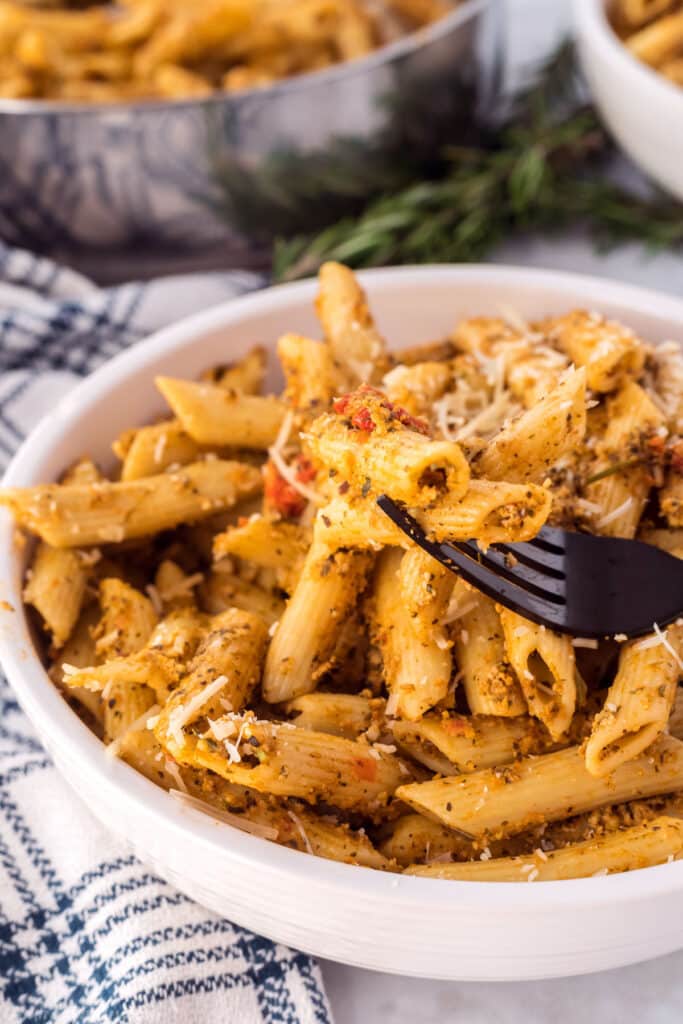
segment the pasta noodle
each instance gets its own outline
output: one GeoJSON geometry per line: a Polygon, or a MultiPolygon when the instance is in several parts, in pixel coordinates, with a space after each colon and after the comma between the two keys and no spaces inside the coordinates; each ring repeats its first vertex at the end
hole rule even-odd
{"type": "Polygon", "coordinates": [[[401,503],[435,542],[476,541],[481,546],[532,540],[544,524],[640,539],[683,558],[679,503],[683,358],[668,347],[648,348],[626,327],[579,310],[530,324],[512,309],[463,321],[450,336],[391,355],[352,271],[335,264],[324,265],[317,306],[325,340],[283,333],[276,347],[286,382],[281,395],[261,395],[268,368],[259,346],[235,364],[209,368],[198,381],[158,378],[172,418],[130,427],[113,444],[119,467],[106,478],[89,459],[81,459],[56,483],[0,490],[20,529],[34,534],[23,596],[38,624],[51,680],[106,747],[188,811],[302,852],[368,868],[443,879],[511,881],[582,878],[659,864],[681,856],[683,833],[683,619],[639,640],[572,638],[526,620],[453,575],[402,532],[376,503],[382,493],[401,503]]]}

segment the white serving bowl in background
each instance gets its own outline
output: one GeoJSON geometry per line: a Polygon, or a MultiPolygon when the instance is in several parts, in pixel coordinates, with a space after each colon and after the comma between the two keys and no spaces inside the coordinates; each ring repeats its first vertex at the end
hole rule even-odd
{"type": "MultiPolygon", "coordinates": [[[[683,861],[609,877],[535,884],[453,882],[394,875],[318,859],[235,830],[191,808],[183,807],[124,763],[113,760],[52,686],[36,653],[20,595],[26,555],[15,543],[11,519],[3,509],[0,515],[0,659],[21,704],[63,776],[105,826],[131,846],[158,873],[205,906],[257,932],[312,953],[367,968],[442,979],[512,980],[581,974],[635,962],[683,948],[683,861]]],[[[70,393],[30,436],[6,472],[5,484],[25,485],[54,480],[69,462],[86,451],[107,463],[112,439],[124,428],[148,421],[164,408],[152,382],[156,373],[193,376],[210,364],[238,356],[257,340],[271,347],[284,330],[318,334],[312,305],[317,283],[305,282],[256,293],[197,315],[162,331],[113,360],[70,393]]],[[[683,337],[683,301],[595,278],[526,269],[474,266],[385,269],[361,274],[382,331],[396,347],[445,335],[460,316],[495,312],[501,304],[512,305],[528,318],[583,306],[622,319],[651,341],[683,337]]]]}
{"type": "Polygon", "coordinates": [[[609,0],[574,0],[575,28],[581,64],[599,111],[621,147],[653,180],[683,201],[683,89],[632,56],[611,27],[606,16],[609,0]]]}

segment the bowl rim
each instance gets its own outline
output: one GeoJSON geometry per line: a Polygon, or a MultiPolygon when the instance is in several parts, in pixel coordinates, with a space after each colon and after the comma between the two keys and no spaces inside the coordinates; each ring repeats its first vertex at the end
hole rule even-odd
{"type": "Polygon", "coordinates": [[[128,102],[99,102],[28,99],[0,99],[0,115],[26,116],[39,114],[80,115],[98,116],[132,114],[138,115],[189,108],[202,109],[232,102],[246,101],[256,98],[266,100],[273,97],[301,91],[371,70],[380,65],[403,57],[442,38],[487,8],[494,0],[462,0],[455,9],[436,21],[415,30],[362,56],[337,63],[327,68],[306,72],[276,81],[271,85],[246,89],[233,92],[219,91],[203,97],[171,99],[152,98],[128,102]]]}
{"type": "Polygon", "coordinates": [[[643,87],[661,91],[662,95],[678,101],[683,107],[683,89],[634,56],[619,38],[610,23],[606,12],[611,0],[574,0],[574,19],[579,34],[586,38],[596,38],[603,48],[604,56],[616,66],[620,65],[623,71],[635,75],[643,87]]]}
{"type": "MultiPolygon", "coordinates": [[[[181,804],[125,763],[107,755],[105,748],[58,692],[48,676],[33,645],[23,604],[13,523],[7,509],[0,509],[0,579],[3,583],[0,604],[0,662],[25,712],[43,735],[48,734],[60,756],[96,778],[107,798],[136,803],[138,810],[166,830],[182,832],[214,856],[223,857],[226,865],[241,863],[278,874],[282,881],[294,884],[314,877],[317,885],[372,902],[376,908],[399,901],[411,907],[435,910],[447,900],[464,911],[476,910],[506,914],[528,911],[623,905],[666,894],[683,887],[683,861],[605,877],[546,882],[537,887],[508,882],[463,882],[393,874],[309,856],[217,822],[209,815],[181,804]]],[[[35,460],[56,446],[64,432],[85,416],[118,384],[144,371],[158,356],[191,346],[193,341],[216,329],[226,329],[256,313],[285,311],[292,303],[311,302],[318,288],[315,279],[272,287],[232,299],[166,327],[114,357],[70,391],[29,435],[12,460],[1,483],[16,486],[34,483],[35,460]]],[[[503,265],[429,265],[416,267],[380,268],[360,273],[360,279],[371,295],[374,288],[388,294],[428,282],[466,290],[469,283],[531,287],[540,294],[550,288],[570,296],[590,292],[594,297],[590,301],[624,305],[625,313],[667,319],[683,328],[683,299],[595,276],[503,265]]]]}

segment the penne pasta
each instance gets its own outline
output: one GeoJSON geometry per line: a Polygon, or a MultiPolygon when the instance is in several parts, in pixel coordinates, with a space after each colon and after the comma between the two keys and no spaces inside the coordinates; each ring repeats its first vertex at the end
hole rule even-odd
{"type": "Polygon", "coordinates": [[[197,443],[210,446],[223,446],[238,445],[244,448],[266,449],[276,441],[284,416],[285,408],[281,402],[275,398],[250,395],[227,390],[221,387],[159,376],[156,380],[157,386],[189,436],[197,443]]]}
{"type": "Polygon", "coordinates": [[[337,400],[334,405],[335,413],[325,413],[312,423],[305,439],[309,450],[317,461],[350,484],[354,492],[378,494],[387,493],[396,500],[418,507],[427,506],[441,495],[447,495],[453,502],[465,494],[469,479],[469,466],[460,448],[452,442],[430,440],[424,433],[426,426],[397,410],[375,389],[361,388],[356,392],[337,400]]]}
{"type": "Polygon", "coordinates": [[[220,387],[228,391],[234,391],[252,395],[258,395],[262,393],[267,368],[268,358],[266,349],[262,345],[257,345],[247,352],[245,356],[235,362],[214,367],[202,375],[202,380],[220,387]]]}
{"type": "Polygon", "coordinates": [[[462,610],[453,626],[456,659],[470,711],[475,715],[496,715],[505,718],[513,718],[527,713],[527,703],[513,668],[506,654],[503,630],[499,614],[492,600],[479,592],[473,590],[465,594],[462,610]]]}
{"type": "Polygon", "coordinates": [[[672,472],[669,476],[666,484],[660,492],[659,501],[661,512],[671,527],[683,527],[683,476],[672,472]]]}
{"type": "Polygon", "coordinates": [[[314,692],[296,698],[283,704],[283,709],[289,720],[297,727],[354,739],[370,728],[371,724],[382,722],[385,701],[356,694],[314,692]]]}
{"type": "MultiPolygon", "coordinates": [[[[435,541],[476,539],[483,545],[530,540],[544,524],[550,512],[551,501],[549,493],[537,485],[498,484],[473,479],[465,496],[458,502],[452,503],[443,498],[425,509],[414,510],[415,517],[424,531],[435,541]]],[[[375,549],[385,546],[409,546],[411,541],[372,501],[335,499],[320,511],[316,519],[315,536],[318,542],[332,549],[344,546],[375,549]]]]}
{"type": "Polygon", "coordinates": [[[650,470],[644,462],[648,440],[653,437],[662,440],[657,431],[663,426],[664,416],[644,390],[637,383],[629,382],[607,400],[608,425],[603,439],[596,448],[598,455],[585,491],[586,497],[600,510],[594,526],[603,535],[634,538],[651,486],[650,470]]]}
{"type": "Polygon", "coordinates": [[[370,628],[373,641],[381,652],[384,678],[390,695],[387,704],[387,713],[412,720],[419,719],[423,714],[446,696],[452,669],[450,646],[442,631],[430,631],[425,626],[422,613],[414,617],[402,594],[402,581],[412,569],[404,570],[404,561],[413,557],[412,552],[404,552],[399,549],[388,549],[379,556],[373,582],[370,619],[370,628]]]}
{"type": "Polygon", "coordinates": [[[666,728],[676,695],[678,681],[682,671],[683,627],[674,625],[664,631],[647,638],[624,645],[621,650],[617,675],[610,687],[602,710],[596,715],[586,749],[586,766],[589,772],[597,776],[607,775],[620,764],[640,755],[666,728]]]}
{"type": "Polygon", "coordinates": [[[213,545],[213,555],[216,560],[232,556],[247,560],[259,566],[276,570],[279,581],[285,590],[291,592],[299,576],[310,542],[310,530],[296,523],[272,519],[256,513],[239,525],[216,535],[213,545]]]}
{"type": "Polygon", "coordinates": [[[508,718],[476,715],[468,717],[452,713],[447,717],[428,715],[415,722],[397,720],[391,723],[391,730],[397,745],[402,752],[442,775],[455,775],[508,764],[520,756],[545,752],[553,748],[552,738],[540,724],[527,716],[508,718]]]}
{"type": "Polygon", "coordinates": [[[504,607],[499,612],[504,634],[507,657],[515,672],[528,706],[529,712],[543,723],[554,740],[558,740],[568,729],[583,690],[576,667],[574,648],[569,637],[533,623],[504,607]]]}
{"type": "Polygon", "coordinates": [[[408,868],[406,873],[422,877],[449,879],[465,881],[529,882],[591,877],[638,869],[678,859],[683,853],[683,821],[674,818],[660,817],[651,822],[614,834],[568,846],[561,850],[504,858],[496,858],[457,864],[453,863],[417,865],[408,868]]]}
{"type": "Polygon", "coordinates": [[[23,594],[26,603],[33,605],[41,616],[45,627],[50,633],[55,647],[62,647],[68,640],[79,617],[90,572],[88,562],[81,551],[55,548],[41,541],[38,545],[30,570],[31,574],[23,594]]]}
{"type": "MultiPolygon", "coordinates": [[[[113,445],[122,465],[110,480],[85,457],[53,485],[0,489],[0,501],[36,539],[24,597],[40,615],[49,677],[106,747],[190,812],[298,851],[376,869],[463,880],[536,880],[584,877],[663,863],[680,855],[683,814],[683,619],[642,639],[570,637],[523,619],[450,572],[398,528],[376,503],[381,493],[394,497],[434,543],[475,541],[482,547],[532,540],[546,522],[571,529],[641,539],[683,558],[683,526],[678,528],[683,358],[674,343],[648,347],[627,328],[581,310],[529,324],[513,308],[463,321],[448,340],[416,345],[390,357],[353,273],[335,263],[323,268],[318,305],[325,341],[284,333],[277,344],[286,385],[280,396],[260,397],[266,370],[265,350],[257,347],[236,363],[212,367],[197,382],[160,377],[175,418],[125,431],[113,445]]],[[[170,59],[154,71],[170,88],[181,69],[170,59]]],[[[307,32],[322,32],[318,0],[311,0],[307,32]]],[[[363,50],[362,25],[350,26],[346,47],[363,50]]],[[[432,0],[389,0],[401,14],[432,0]]]]}
{"type": "Polygon", "coordinates": [[[546,479],[552,467],[567,454],[573,452],[583,440],[586,428],[585,370],[568,371],[556,387],[525,412],[502,428],[482,451],[475,463],[477,472],[488,479],[498,479],[521,483],[529,481],[539,483],[546,479]]]}
{"type": "Polygon", "coordinates": [[[328,262],[321,267],[319,273],[319,292],[316,302],[316,309],[334,359],[352,383],[377,383],[389,367],[385,342],[376,327],[364,293],[353,273],[346,267],[338,263],[328,262]]]}
{"type": "Polygon", "coordinates": [[[164,472],[170,466],[183,466],[198,460],[208,449],[192,439],[178,420],[169,420],[141,428],[120,439],[113,447],[115,452],[122,458],[121,481],[137,480],[164,472]]]}
{"type": "Polygon", "coordinates": [[[622,325],[594,313],[578,310],[567,315],[544,323],[543,327],[552,341],[565,351],[575,365],[586,368],[586,383],[589,389],[599,392],[610,392],[627,384],[638,376],[644,365],[644,348],[634,333],[622,325]]]}
{"type": "Polygon", "coordinates": [[[192,522],[234,505],[241,499],[258,493],[261,487],[260,473],[251,466],[229,461],[214,460],[195,463],[177,472],[121,483],[102,482],[95,485],[45,485],[36,487],[0,489],[0,502],[11,509],[18,523],[55,547],[76,547],[138,538],[188,522],[192,522]]]}
{"type": "Polygon", "coordinates": [[[586,770],[582,748],[576,746],[538,756],[526,757],[507,767],[487,769],[467,775],[401,786],[395,795],[414,809],[463,834],[479,837],[516,834],[536,823],[553,821],[606,805],[683,789],[683,742],[662,735],[641,755],[618,766],[609,777],[595,777],[586,770]]]}
{"type": "Polygon", "coordinates": [[[334,397],[341,389],[343,382],[338,371],[329,345],[296,334],[288,333],[279,338],[277,350],[286,380],[286,388],[285,393],[290,406],[304,416],[311,417],[328,408],[334,397]]]}
{"type": "Polygon", "coordinates": [[[311,692],[323,675],[333,667],[339,628],[355,606],[358,595],[363,590],[370,566],[368,553],[342,550],[331,552],[314,542],[309,551],[297,584],[278,624],[268,650],[262,684],[263,698],[270,703],[278,703],[311,692]]]}
{"type": "Polygon", "coordinates": [[[259,616],[268,627],[278,622],[284,613],[285,604],[281,597],[272,591],[256,585],[238,576],[223,572],[210,572],[199,586],[199,600],[203,609],[214,616],[233,607],[259,616]]]}
{"type": "Polygon", "coordinates": [[[289,723],[262,722],[248,716],[236,715],[217,719],[211,730],[214,737],[226,735],[224,739],[186,735],[180,744],[166,730],[166,722],[159,722],[155,728],[156,736],[175,758],[183,763],[203,767],[230,781],[262,792],[301,799],[311,804],[325,801],[343,809],[353,809],[371,817],[380,812],[398,786],[411,772],[402,761],[365,743],[294,727],[289,723]]]}
{"type": "Polygon", "coordinates": [[[432,860],[443,863],[442,858],[466,861],[477,853],[471,840],[425,817],[421,814],[411,813],[402,815],[390,827],[390,833],[380,846],[380,851],[385,857],[403,867],[409,867],[419,862],[432,860]]]}

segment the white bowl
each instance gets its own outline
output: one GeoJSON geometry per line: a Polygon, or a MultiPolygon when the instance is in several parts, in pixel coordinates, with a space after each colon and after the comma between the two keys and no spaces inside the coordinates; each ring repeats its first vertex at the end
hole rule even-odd
{"type": "Polygon", "coordinates": [[[632,56],[611,28],[606,16],[607,0],[574,0],[575,27],[581,64],[600,112],[619,144],[630,157],[659,184],[679,198],[683,197],[683,89],[632,56]]]}
{"type": "MultiPolygon", "coordinates": [[[[13,543],[13,525],[4,510],[0,516],[0,597],[14,608],[0,607],[0,659],[20,701],[64,777],[103,823],[164,877],[204,905],[257,932],[312,953],[368,968],[434,978],[492,980],[543,978],[589,972],[635,962],[683,947],[683,861],[617,876],[537,884],[467,883],[398,876],[318,859],[239,832],[175,801],[122,762],[113,761],[52,686],[34,649],[20,596],[25,557],[13,543]]],[[[312,307],[316,283],[304,282],[251,295],[190,318],[122,354],[75,389],[30,436],[7,471],[6,484],[27,485],[52,479],[84,449],[106,462],[111,440],[121,429],[148,420],[163,408],[152,382],[156,372],[191,376],[209,365],[240,354],[256,340],[272,346],[283,330],[318,333],[312,307]]],[[[524,316],[541,316],[580,305],[621,318],[652,341],[683,335],[683,301],[593,278],[525,269],[474,266],[389,269],[362,274],[381,328],[396,347],[441,336],[462,316],[495,311],[500,304],[514,305],[524,316]]]]}

